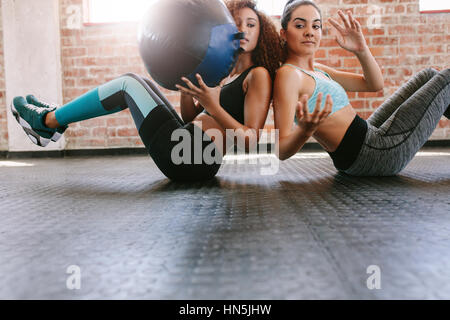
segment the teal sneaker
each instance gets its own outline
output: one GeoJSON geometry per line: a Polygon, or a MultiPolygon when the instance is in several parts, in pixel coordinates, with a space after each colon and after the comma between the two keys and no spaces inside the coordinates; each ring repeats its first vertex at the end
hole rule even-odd
{"type": "MultiPolygon", "coordinates": [[[[58,108],[58,105],[51,104],[41,101],[38,99],[33,95],[28,95],[27,94],[26,99],[29,104],[32,104],[38,107],[50,109],[53,108],[58,108]]],[[[68,127],[69,126],[65,125],[58,128],[57,127],[57,132],[61,135],[63,135],[63,134],[68,127]]],[[[59,141],[60,135],[55,141],[53,138],[52,141],[56,142],[58,139],[59,141]]]]}
{"type": "Polygon", "coordinates": [[[37,145],[43,147],[47,146],[52,141],[57,141],[62,135],[56,131],[58,129],[52,129],[45,126],[45,116],[50,112],[56,110],[56,107],[50,107],[46,108],[40,107],[30,104],[22,97],[15,97],[11,104],[11,111],[14,116],[32,142],[37,145]]]}

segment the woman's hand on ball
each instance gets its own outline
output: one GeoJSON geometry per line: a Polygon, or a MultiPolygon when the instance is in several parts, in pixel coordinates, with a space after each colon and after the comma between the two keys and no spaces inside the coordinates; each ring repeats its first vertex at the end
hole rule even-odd
{"type": "Polygon", "coordinates": [[[197,79],[200,87],[195,86],[190,80],[184,77],[181,78],[186,84],[188,88],[176,84],[176,86],[182,94],[187,94],[191,96],[197,100],[209,113],[211,109],[220,105],[220,94],[221,88],[220,86],[214,87],[208,87],[204,82],[202,78],[199,74],[195,74],[197,79]]]}

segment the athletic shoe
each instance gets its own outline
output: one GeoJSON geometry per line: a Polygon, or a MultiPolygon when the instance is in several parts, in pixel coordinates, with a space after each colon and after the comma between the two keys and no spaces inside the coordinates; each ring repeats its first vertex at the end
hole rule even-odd
{"type": "Polygon", "coordinates": [[[30,104],[22,97],[15,97],[11,104],[11,110],[14,116],[32,142],[37,145],[43,147],[47,146],[52,141],[56,141],[62,136],[56,129],[48,128],[45,124],[45,116],[50,112],[56,110],[56,107],[43,108],[30,104]]]}
{"type": "MultiPolygon", "coordinates": [[[[50,104],[39,100],[33,95],[27,95],[26,98],[28,104],[32,104],[38,107],[50,109],[53,108],[58,108],[59,106],[54,104],[50,104]]],[[[61,134],[62,135],[68,127],[69,126],[65,125],[58,128],[57,127],[57,132],[61,134]]],[[[55,140],[52,139],[52,141],[56,142],[60,137],[59,137],[55,140]]]]}
{"type": "Polygon", "coordinates": [[[51,104],[53,105],[51,105],[42,101],[40,101],[33,95],[27,95],[26,98],[26,102],[27,100],[28,104],[32,104],[36,106],[49,109],[50,108],[56,108],[59,106],[51,104]]]}

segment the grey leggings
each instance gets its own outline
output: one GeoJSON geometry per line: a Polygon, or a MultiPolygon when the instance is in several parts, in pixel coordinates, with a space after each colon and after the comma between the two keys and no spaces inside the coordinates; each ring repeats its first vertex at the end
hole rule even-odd
{"type": "Polygon", "coordinates": [[[430,68],[418,73],[399,89],[379,107],[367,121],[368,129],[363,145],[354,163],[347,169],[342,171],[350,175],[361,176],[388,176],[395,175],[404,169],[432,134],[450,103],[450,69],[446,69],[440,72],[430,68]]]}

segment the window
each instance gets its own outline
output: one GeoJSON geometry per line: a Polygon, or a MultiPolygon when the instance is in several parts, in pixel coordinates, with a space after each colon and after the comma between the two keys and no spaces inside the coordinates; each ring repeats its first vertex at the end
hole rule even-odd
{"type": "Polygon", "coordinates": [[[92,24],[114,23],[119,22],[132,22],[139,21],[142,17],[146,9],[149,4],[149,0],[85,0],[84,5],[85,23],[92,24]]]}
{"type": "Polygon", "coordinates": [[[258,5],[258,9],[262,10],[263,11],[267,14],[273,16],[280,16],[282,15],[285,4],[288,1],[276,0],[257,0],[258,5]]]}
{"type": "MultiPolygon", "coordinates": [[[[85,14],[84,22],[88,24],[97,24],[123,22],[135,22],[140,20],[151,0],[84,0],[84,16],[85,14]]],[[[257,0],[259,9],[270,15],[279,16],[281,15],[286,1],[278,0],[257,0]]]]}
{"type": "Polygon", "coordinates": [[[450,12],[450,1],[446,0],[419,0],[420,6],[420,12],[423,13],[435,13],[446,12],[450,12]]]}

